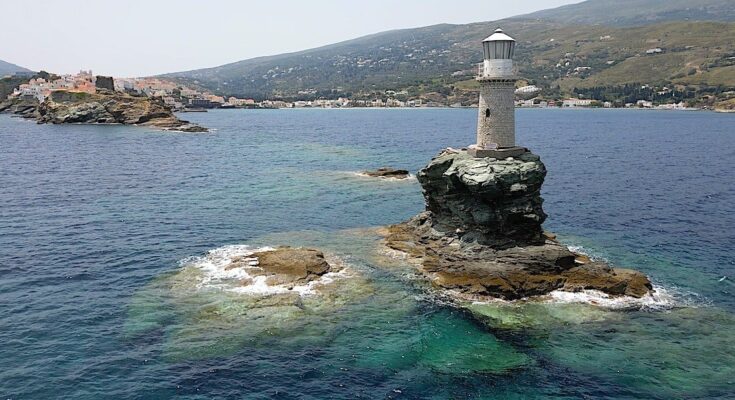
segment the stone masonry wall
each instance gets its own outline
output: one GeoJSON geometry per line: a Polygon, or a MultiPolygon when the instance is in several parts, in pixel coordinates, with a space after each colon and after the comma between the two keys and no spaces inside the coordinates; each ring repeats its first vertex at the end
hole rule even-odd
{"type": "Polygon", "coordinates": [[[480,80],[480,91],[478,117],[477,144],[482,148],[486,148],[495,142],[499,147],[511,147],[515,146],[515,107],[514,102],[515,80],[480,80]]]}

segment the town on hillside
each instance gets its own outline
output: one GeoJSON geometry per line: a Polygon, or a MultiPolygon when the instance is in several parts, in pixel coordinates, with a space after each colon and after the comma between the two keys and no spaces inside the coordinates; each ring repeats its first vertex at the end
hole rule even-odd
{"type": "MultiPolygon", "coordinates": [[[[444,98],[434,96],[430,93],[412,96],[405,90],[389,90],[364,96],[329,98],[312,98],[316,92],[307,90],[299,92],[303,99],[290,100],[272,99],[257,101],[251,98],[226,97],[189,87],[173,80],[152,77],[142,78],[113,78],[96,75],[90,70],[82,70],[76,74],[55,75],[44,73],[36,75],[25,83],[21,84],[8,95],[9,99],[17,98],[34,99],[39,102],[43,102],[55,91],[95,93],[99,90],[110,90],[140,96],[159,98],[174,111],[203,111],[209,109],[269,109],[292,108],[392,108],[447,107],[456,108],[477,106],[476,102],[451,102],[444,98]]],[[[674,90],[667,87],[657,88],[646,85],[635,88],[638,93],[645,94],[645,98],[636,98],[629,102],[600,102],[580,92],[578,97],[559,99],[548,99],[543,96],[543,90],[533,85],[525,85],[516,89],[516,107],[525,108],[545,108],[549,107],[576,108],[618,108],[673,109],[682,110],[691,109],[683,100],[677,103],[655,104],[652,97],[671,95],[675,94],[674,90]]]]}

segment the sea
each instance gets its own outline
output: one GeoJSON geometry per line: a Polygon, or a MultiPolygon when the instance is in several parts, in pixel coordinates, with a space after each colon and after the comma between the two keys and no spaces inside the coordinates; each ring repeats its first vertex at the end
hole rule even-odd
{"type": "Polygon", "coordinates": [[[13,399],[727,399],[735,396],[735,115],[689,111],[518,109],[517,142],[539,154],[549,170],[543,190],[546,228],[567,246],[618,266],[638,269],[651,276],[657,295],[640,303],[607,299],[594,293],[560,294],[539,302],[453,303],[436,294],[399,255],[385,251],[377,231],[383,226],[403,221],[422,211],[424,202],[417,179],[385,180],[360,177],[359,171],[387,166],[416,172],[444,147],[462,147],[474,142],[477,111],[469,109],[312,109],[304,110],[220,110],[180,115],[213,130],[204,134],[165,132],[135,126],[45,125],[0,115],[0,399],[13,399]],[[261,248],[304,245],[322,250],[349,272],[333,278],[336,288],[321,296],[306,288],[296,303],[283,304],[266,292],[239,290],[223,273],[223,262],[261,248]]]}

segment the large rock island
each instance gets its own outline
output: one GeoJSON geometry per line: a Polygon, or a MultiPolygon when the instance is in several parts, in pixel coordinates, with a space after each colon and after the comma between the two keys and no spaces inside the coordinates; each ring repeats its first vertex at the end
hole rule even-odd
{"type": "Polygon", "coordinates": [[[142,96],[134,96],[124,93],[101,89],[94,93],[77,92],[57,90],[52,92],[42,103],[32,99],[14,98],[0,104],[0,112],[10,112],[26,118],[34,119],[39,123],[63,124],[68,123],[111,124],[118,124],[150,126],[165,130],[189,132],[208,132],[206,128],[181,120],[175,116],[173,112],[161,99],[142,96]]]}
{"type": "Polygon", "coordinates": [[[575,291],[598,290],[610,295],[642,297],[652,291],[652,285],[646,276],[636,271],[616,268],[574,252],[558,242],[552,234],[545,233],[541,227],[547,215],[543,212],[540,192],[546,173],[546,168],[538,156],[530,152],[501,160],[492,158],[474,158],[465,151],[445,150],[417,174],[426,202],[426,211],[404,223],[388,227],[386,234],[386,246],[404,253],[414,260],[423,274],[436,286],[461,299],[478,300],[493,298],[511,300],[546,294],[555,290],[575,291]]]}

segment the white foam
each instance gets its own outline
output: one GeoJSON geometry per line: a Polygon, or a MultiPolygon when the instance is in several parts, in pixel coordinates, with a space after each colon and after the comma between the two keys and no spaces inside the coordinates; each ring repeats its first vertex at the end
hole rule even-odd
{"type": "MultiPolygon", "coordinates": [[[[629,296],[613,296],[597,290],[586,290],[575,292],[556,290],[542,296],[525,298],[518,300],[508,300],[495,298],[471,301],[475,305],[486,305],[490,304],[501,305],[518,305],[526,303],[563,304],[586,304],[613,311],[638,310],[656,311],[685,306],[696,306],[696,303],[682,298],[671,290],[660,287],[654,285],[654,291],[640,298],[629,296]]],[[[461,296],[457,291],[454,295],[461,296]]]]}
{"type": "Polygon", "coordinates": [[[350,272],[344,266],[340,271],[326,273],[318,279],[303,285],[298,285],[291,287],[283,285],[268,285],[266,276],[251,274],[247,270],[259,269],[256,257],[247,258],[257,252],[275,250],[271,247],[252,248],[246,245],[229,245],[208,251],[204,256],[186,258],[180,262],[180,266],[197,268],[203,272],[196,289],[209,289],[213,288],[235,293],[254,295],[267,295],[287,293],[297,293],[302,296],[313,295],[320,286],[331,283],[336,279],[348,276],[350,272]],[[228,268],[237,257],[246,263],[247,267],[228,268]]]}
{"type": "Polygon", "coordinates": [[[571,246],[567,246],[567,247],[571,252],[584,255],[588,257],[593,260],[602,261],[606,263],[610,262],[605,258],[598,255],[594,254],[582,246],[578,245],[569,245],[571,246]]]}
{"type": "Polygon", "coordinates": [[[664,288],[659,287],[655,287],[652,292],[640,298],[629,296],[612,296],[600,291],[594,290],[585,290],[577,292],[571,292],[560,290],[554,291],[543,297],[543,302],[563,304],[578,303],[588,304],[612,310],[629,310],[633,309],[642,310],[659,310],[672,308],[678,305],[674,295],[664,288]]]}
{"type": "Polygon", "coordinates": [[[391,177],[371,176],[363,172],[357,172],[351,171],[353,172],[348,172],[348,174],[362,178],[382,181],[389,182],[402,182],[413,181],[417,179],[415,175],[409,173],[406,177],[403,178],[391,177]]]}

